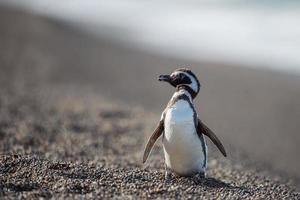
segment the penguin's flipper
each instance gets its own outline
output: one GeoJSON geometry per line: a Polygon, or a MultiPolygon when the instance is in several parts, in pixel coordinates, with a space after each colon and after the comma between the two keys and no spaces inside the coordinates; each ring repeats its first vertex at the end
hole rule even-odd
{"type": "Polygon", "coordinates": [[[216,145],[223,155],[225,158],[227,155],[225,149],[221,142],[214,133],[214,132],[209,129],[199,118],[198,120],[198,129],[197,133],[200,134],[202,133],[203,134],[210,138],[215,145],[216,145]]]}
{"type": "Polygon", "coordinates": [[[143,159],[143,163],[145,163],[152,148],[156,141],[162,134],[164,129],[164,125],[163,120],[161,120],[153,133],[149,139],[145,149],[144,152],[143,159]]]}

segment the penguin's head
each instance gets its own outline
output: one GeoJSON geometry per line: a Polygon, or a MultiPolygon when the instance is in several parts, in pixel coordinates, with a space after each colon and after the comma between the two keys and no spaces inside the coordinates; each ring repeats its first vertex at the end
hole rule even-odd
{"type": "Polygon", "coordinates": [[[179,68],[169,75],[160,75],[158,80],[170,83],[171,85],[178,88],[180,86],[184,86],[188,88],[192,94],[193,98],[195,98],[200,90],[200,84],[195,74],[190,70],[186,68],[179,68]]]}

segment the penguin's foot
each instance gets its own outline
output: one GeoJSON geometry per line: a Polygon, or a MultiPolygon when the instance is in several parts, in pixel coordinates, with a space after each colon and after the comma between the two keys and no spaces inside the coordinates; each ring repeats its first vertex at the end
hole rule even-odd
{"type": "Polygon", "coordinates": [[[202,182],[204,181],[202,180],[204,180],[206,176],[205,172],[201,171],[203,172],[199,172],[193,176],[193,179],[194,183],[198,184],[202,182]]]}
{"type": "Polygon", "coordinates": [[[165,167],[165,182],[170,182],[172,178],[172,173],[171,169],[169,169],[166,165],[165,167]]]}

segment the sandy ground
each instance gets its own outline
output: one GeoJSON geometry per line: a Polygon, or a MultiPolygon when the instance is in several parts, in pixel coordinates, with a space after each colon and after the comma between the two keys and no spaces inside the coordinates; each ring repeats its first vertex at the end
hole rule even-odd
{"type": "MultiPolygon", "coordinates": [[[[289,183],[284,183],[281,178],[264,174],[253,168],[234,163],[228,159],[220,159],[217,152],[210,153],[208,176],[203,182],[195,184],[192,179],[174,177],[171,183],[164,183],[162,149],[158,145],[154,150],[146,168],[141,165],[141,152],[145,137],[153,128],[145,120],[153,122],[154,115],[139,109],[130,109],[125,106],[115,105],[99,97],[83,93],[85,97],[80,96],[57,94],[51,103],[45,104],[39,101],[40,97],[30,95],[26,92],[18,92],[18,94],[8,94],[1,90],[1,135],[0,178],[1,196],[7,198],[52,198],[80,198],[84,197],[91,198],[107,197],[114,198],[196,198],[209,199],[213,198],[244,199],[281,199],[285,197],[292,199],[299,199],[300,195],[289,183]]],[[[242,155],[236,154],[240,159],[244,159],[242,155]]],[[[69,87],[66,91],[70,91],[69,87]]]]}
{"type": "MultiPolygon", "coordinates": [[[[6,198],[60,198],[95,198],[99,197],[122,198],[159,198],[246,199],[300,199],[297,179],[284,172],[280,173],[269,163],[256,160],[247,152],[247,148],[241,149],[233,145],[230,135],[220,135],[230,155],[228,159],[222,158],[215,148],[210,147],[208,177],[197,185],[192,179],[175,177],[171,183],[165,183],[163,177],[163,159],[160,145],[156,146],[146,166],[141,166],[141,155],[146,139],[153,129],[159,117],[159,110],[164,107],[159,103],[167,101],[172,91],[167,89],[159,89],[158,85],[151,84],[159,71],[167,71],[186,62],[167,58],[163,58],[121,47],[116,48],[112,42],[96,40],[57,23],[20,12],[12,12],[1,8],[0,15],[0,36],[1,40],[0,55],[0,153],[0,196],[6,198]],[[144,84],[133,84],[144,79],[144,84]],[[163,65],[171,67],[159,69],[163,65]],[[113,76],[117,72],[119,76],[113,76]],[[154,94],[153,88],[157,88],[154,94]]],[[[217,125],[218,120],[209,115],[209,110],[216,114],[214,91],[203,91],[203,103],[209,107],[201,109],[213,128],[221,130],[223,125],[217,125]],[[205,104],[210,100],[211,104],[205,104]]],[[[227,70],[220,68],[225,87],[233,83],[225,79],[232,74],[242,80],[246,77],[245,72],[239,72],[234,68],[227,70]]],[[[283,78],[271,73],[251,85],[267,82],[275,87],[283,78]]],[[[209,69],[217,69],[216,65],[209,68],[201,68],[202,73],[217,80],[221,75],[214,77],[209,69]]],[[[255,71],[247,71],[247,84],[255,75],[255,71]]],[[[290,98],[287,107],[296,105],[295,98],[290,98]]],[[[286,85],[293,85],[297,79],[290,78],[286,85]]],[[[232,101],[224,91],[224,102],[232,101]]],[[[288,150],[293,151],[295,147],[287,144],[288,150]]],[[[290,88],[288,95],[298,93],[290,88]]],[[[246,98],[238,95],[230,98],[246,98]]],[[[206,83],[213,80],[203,78],[206,83]]],[[[290,115],[297,115],[297,112],[290,112],[290,115]]],[[[223,89],[219,85],[212,88],[223,89]]],[[[238,88],[235,93],[240,94],[238,88]]],[[[246,136],[243,140],[249,140],[246,136]]]]}

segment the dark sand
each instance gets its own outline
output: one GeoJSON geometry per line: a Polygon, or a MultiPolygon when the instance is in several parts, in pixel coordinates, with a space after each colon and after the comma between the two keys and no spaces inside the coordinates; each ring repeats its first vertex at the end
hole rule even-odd
{"type": "Polygon", "coordinates": [[[186,198],[269,199],[299,199],[299,164],[299,136],[298,132],[300,113],[300,79],[296,76],[271,72],[245,69],[180,60],[162,57],[117,45],[109,41],[99,40],[77,32],[62,24],[20,12],[11,11],[1,8],[0,13],[0,146],[0,197],[11,198],[52,198],[66,197],[73,198],[113,197],[118,198],[186,198]],[[220,136],[229,154],[228,160],[223,158],[210,143],[208,178],[196,185],[191,179],[174,177],[172,183],[166,184],[163,178],[163,159],[160,144],[155,148],[151,155],[146,169],[141,166],[141,156],[145,141],[153,129],[165,104],[172,93],[172,88],[158,83],[155,79],[161,73],[168,73],[178,66],[188,65],[199,75],[203,86],[200,96],[196,102],[201,118],[220,136]]]}

